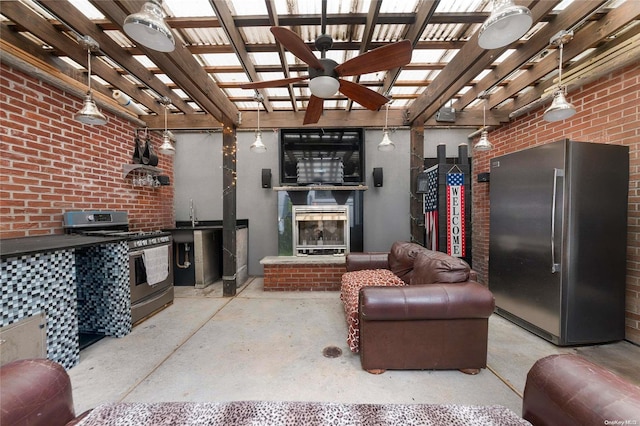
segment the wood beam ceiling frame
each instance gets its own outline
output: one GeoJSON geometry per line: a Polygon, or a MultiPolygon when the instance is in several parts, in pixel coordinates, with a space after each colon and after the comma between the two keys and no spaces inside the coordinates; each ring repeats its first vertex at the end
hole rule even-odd
{"type": "MultiPolygon", "coordinates": [[[[249,57],[245,46],[245,42],[237,27],[235,27],[232,14],[226,2],[215,0],[209,0],[209,3],[215,12],[228,39],[230,44],[240,63],[245,73],[248,77],[250,81],[255,81],[259,80],[258,76],[252,61],[249,57]]],[[[262,103],[267,113],[273,112],[273,108],[269,100],[269,98],[264,88],[255,90],[262,96],[262,103]]]]}
{"type": "MultiPolygon", "coordinates": [[[[277,39],[276,42],[276,47],[281,66],[280,70],[282,71],[285,79],[291,77],[291,71],[286,56],[284,48],[277,39]]],[[[265,0],[269,21],[271,26],[280,26],[279,18],[276,12],[275,0],[265,0]]],[[[299,110],[293,84],[288,84],[286,87],[288,91],[293,112],[297,112],[299,110]]],[[[307,69],[306,67],[300,70],[303,72],[307,69]]],[[[261,72],[257,69],[256,67],[256,72],[261,72]]]]}
{"type": "MultiPolygon", "coordinates": [[[[379,17],[382,0],[372,0],[368,11],[359,52],[360,55],[370,50],[372,40],[375,27],[379,17]]],[[[346,109],[347,111],[351,111],[353,107],[353,100],[348,99],[346,109]]],[[[361,75],[356,75],[352,81],[359,84],[361,75]]],[[[352,27],[356,25],[353,23],[352,27]]]]}
{"type": "MultiPolygon", "coordinates": [[[[55,29],[53,25],[44,18],[20,2],[4,2],[2,6],[2,14],[48,44],[65,53],[70,58],[82,66],[88,67],[86,50],[79,45],[78,41],[71,38],[55,29]]],[[[159,114],[160,110],[150,95],[140,90],[137,86],[126,79],[110,66],[99,60],[93,60],[92,65],[92,70],[103,79],[115,87],[119,88],[134,99],[146,105],[155,106],[159,114]]],[[[99,87],[95,88],[105,94],[104,89],[99,87]]],[[[108,96],[112,96],[109,91],[108,96]]]]}
{"type": "MultiPolygon", "coordinates": [[[[478,30],[472,36],[438,75],[418,99],[413,102],[407,109],[407,122],[410,123],[417,119],[427,120],[436,113],[441,106],[452,97],[470,81],[499,57],[510,46],[489,50],[482,49],[478,44],[478,30]]],[[[545,1],[539,2],[530,0],[519,4],[523,4],[530,8],[534,24],[541,20],[559,1],[545,1]]]]}
{"type": "MultiPolygon", "coordinates": [[[[489,16],[490,12],[440,12],[433,17],[432,24],[482,24],[489,16]]],[[[217,17],[166,17],[165,20],[172,29],[191,29],[203,27],[220,28],[221,25],[217,17]]],[[[344,13],[329,15],[327,25],[366,25],[368,13],[344,13]]],[[[320,25],[320,15],[303,15],[296,12],[292,12],[279,18],[281,26],[312,25],[320,25]]],[[[380,14],[378,23],[395,25],[410,24],[414,23],[415,13],[393,12],[380,14]]],[[[235,27],[268,26],[272,25],[270,20],[261,15],[234,16],[235,27]]],[[[97,20],[94,22],[104,30],[119,30],[118,26],[109,20],[97,20]]],[[[549,21],[553,19],[553,14],[544,18],[543,21],[549,21]]]]}
{"type": "MultiPolygon", "coordinates": [[[[640,17],[640,2],[628,1],[612,10],[605,17],[598,21],[589,22],[575,33],[574,38],[564,46],[563,57],[568,61],[596,44],[601,40],[615,33],[640,17]]],[[[524,88],[530,85],[530,81],[535,81],[556,70],[558,66],[557,59],[552,55],[547,55],[524,74],[511,81],[505,86],[495,92],[489,100],[489,105],[493,107],[514,96],[524,88]]],[[[530,104],[539,100],[548,84],[541,83],[526,93],[516,97],[511,106],[499,108],[505,110],[516,111],[526,107],[530,104]]]]}
{"type": "MultiPolygon", "coordinates": [[[[413,49],[417,45],[425,29],[432,19],[436,9],[441,1],[439,0],[426,0],[419,3],[420,6],[416,14],[416,22],[413,24],[408,26],[403,38],[411,41],[413,49]]],[[[385,77],[382,93],[385,94],[389,93],[396,81],[402,69],[404,69],[399,67],[392,70],[388,71],[385,77]]]]}
{"type": "MultiPolygon", "coordinates": [[[[506,60],[499,64],[486,76],[452,105],[457,111],[465,108],[483,93],[490,95],[492,90],[514,72],[518,70],[526,63],[548,48],[550,38],[561,30],[566,30],[598,9],[603,2],[592,1],[588,2],[574,2],[569,7],[558,14],[555,19],[546,25],[540,30],[523,45],[519,46],[506,60]]],[[[548,2],[555,6],[554,2],[548,2]]]]}
{"type": "MultiPolygon", "coordinates": [[[[533,81],[537,81],[545,75],[557,69],[557,64],[550,59],[544,60],[545,65],[540,66],[540,62],[534,65],[525,73],[527,80],[523,86],[523,79],[517,78],[500,87],[499,83],[505,81],[511,74],[524,66],[528,62],[546,52],[549,47],[549,39],[561,30],[565,30],[585,21],[606,2],[602,0],[587,2],[574,2],[569,7],[562,11],[523,46],[519,47],[507,60],[497,65],[495,69],[457,101],[453,106],[457,110],[461,110],[466,107],[483,92],[488,93],[487,106],[490,111],[510,97],[506,94],[516,95],[533,81]],[[510,86],[510,90],[506,91],[502,88],[510,86]],[[532,79],[532,72],[535,72],[536,77],[532,79]],[[532,71],[537,67],[538,71],[532,71]]],[[[501,112],[511,112],[512,104],[501,107],[501,112]]],[[[574,49],[575,55],[581,53],[574,49]]],[[[478,105],[475,109],[481,109],[478,105]]],[[[571,57],[566,55],[567,60],[571,57]]]]}
{"type": "MultiPolygon", "coordinates": [[[[182,46],[177,46],[173,52],[165,53],[154,51],[143,46],[139,46],[154,63],[164,70],[168,77],[175,82],[205,111],[222,123],[225,117],[237,124],[240,118],[236,107],[203,69],[190,52],[182,46]]],[[[105,2],[96,0],[91,0],[92,4],[107,17],[120,26],[119,30],[123,31],[121,25],[129,14],[137,12],[142,8],[145,0],[122,0],[105,2]]]]}
{"type": "Polygon", "coordinates": [[[195,112],[192,108],[156,76],[125,51],[90,20],[80,13],[69,13],[69,4],[55,0],[37,0],[38,4],[60,20],[64,20],[65,24],[81,34],[90,36],[99,43],[101,51],[117,64],[151,90],[159,97],[150,104],[145,103],[146,99],[139,99],[128,93],[125,88],[117,87],[138,102],[161,116],[164,112],[164,108],[159,107],[158,99],[166,96],[177,109],[186,114],[191,114],[195,112]]]}

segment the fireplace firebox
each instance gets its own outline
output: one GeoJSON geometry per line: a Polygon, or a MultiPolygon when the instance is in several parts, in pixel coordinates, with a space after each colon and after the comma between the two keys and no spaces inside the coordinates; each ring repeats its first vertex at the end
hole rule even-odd
{"type": "Polygon", "coordinates": [[[344,255],[349,252],[349,211],[347,206],[325,205],[315,205],[311,206],[292,206],[293,220],[293,251],[295,256],[316,255],[344,255]]]}

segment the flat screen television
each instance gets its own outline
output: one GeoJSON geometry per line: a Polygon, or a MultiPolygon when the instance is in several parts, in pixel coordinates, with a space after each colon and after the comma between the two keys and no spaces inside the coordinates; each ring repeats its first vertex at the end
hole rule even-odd
{"type": "Polygon", "coordinates": [[[280,129],[280,181],[283,186],[310,185],[356,185],[365,183],[364,128],[318,128],[314,129],[280,129]]]}

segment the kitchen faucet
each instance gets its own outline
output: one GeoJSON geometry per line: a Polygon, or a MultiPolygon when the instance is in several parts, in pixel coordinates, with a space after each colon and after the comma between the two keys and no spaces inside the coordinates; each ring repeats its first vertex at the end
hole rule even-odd
{"type": "Polygon", "coordinates": [[[190,218],[192,227],[195,227],[197,220],[196,220],[194,204],[193,199],[190,199],[190,218]]]}

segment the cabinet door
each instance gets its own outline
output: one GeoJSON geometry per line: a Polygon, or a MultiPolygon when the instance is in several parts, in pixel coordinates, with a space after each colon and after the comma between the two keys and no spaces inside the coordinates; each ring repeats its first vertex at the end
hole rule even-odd
{"type": "Polygon", "coordinates": [[[38,358],[46,358],[46,323],[44,314],[42,312],[33,316],[22,319],[12,324],[0,328],[0,365],[21,359],[38,358]]]}

